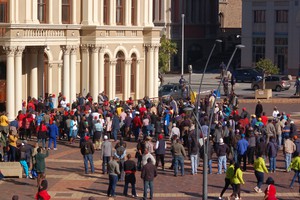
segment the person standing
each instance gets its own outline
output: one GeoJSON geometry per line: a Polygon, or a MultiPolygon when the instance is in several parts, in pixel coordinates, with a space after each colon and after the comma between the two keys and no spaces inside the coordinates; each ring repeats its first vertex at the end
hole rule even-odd
{"type": "Polygon", "coordinates": [[[155,146],[156,162],[156,166],[157,168],[159,164],[159,160],[160,160],[162,165],[162,169],[163,171],[165,170],[164,165],[165,164],[164,160],[165,156],[165,152],[167,147],[166,141],[164,139],[162,134],[159,134],[158,137],[158,141],[157,141],[155,146]]]}
{"type": "Polygon", "coordinates": [[[90,163],[91,171],[91,173],[93,173],[95,172],[93,160],[93,155],[95,150],[93,145],[91,141],[90,140],[89,136],[85,136],[84,138],[84,142],[82,143],[81,150],[81,154],[83,155],[85,171],[85,174],[88,174],[88,162],[90,163]]]}
{"type": "Polygon", "coordinates": [[[259,99],[255,108],[255,114],[257,118],[260,118],[262,114],[263,110],[263,107],[260,100],[259,99]]]}
{"type": "Polygon", "coordinates": [[[152,164],[152,162],[151,158],[148,158],[147,160],[147,164],[143,166],[141,173],[141,178],[143,179],[144,183],[144,189],[143,196],[143,200],[145,200],[147,199],[147,195],[148,187],[150,190],[150,199],[153,199],[153,183],[154,179],[157,175],[157,170],[155,166],[155,165],[152,164]]]}
{"type": "Polygon", "coordinates": [[[25,144],[24,140],[21,144],[20,151],[20,163],[22,166],[26,175],[26,178],[32,178],[32,177],[29,173],[29,167],[31,166],[28,166],[27,161],[27,154],[28,156],[27,151],[26,153],[28,146],[27,148],[27,144],[25,144]]]}
{"type": "Polygon", "coordinates": [[[112,150],[112,145],[110,141],[108,140],[108,136],[106,135],[104,135],[104,141],[101,146],[100,160],[101,158],[102,160],[102,174],[105,174],[107,172],[106,167],[109,162],[112,155],[113,155],[112,150]]]}
{"type": "Polygon", "coordinates": [[[37,150],[37,154],[35,156],[35,168],[37,172],[38,175],[37,180],[37,186],[39,187],[41,183],[42,179],[45,175],[46,164],[45,163],[45,158],[49,156],[49,152],[47,149],[45,155],[43,152],[42,154],[42,149],[40,146],[37,150]]]}
{"type": "Polygon", "coordinates": [[[290,172],[289,167],[291,163],[292,155],[296,150],[296,146],[293,142],[289,136],[288,139],[287,137],[284,143],[284,150],[285,162],[285,166],[286,172],[290,172]]]}
{"type": "Polygon", "coordinates": [[[289,187],[292,189],[293,187],[293,185],[297,177],[298,177],[299,189],[299,194],[300,192],[300,156],[298,152],[297,151],[296,156],[292,161],[288,169],[290,170],[293,169],[294,173],[295,173],[293,177],[289,187]]]}
{"type": "Polygon", "coordinates": [[[51,145],[53,141],[53,149],[56,150],[57,150],[57,138],[59,135],[58,127],[57,126],[55,121],[53,121],[48,128],[49,130],[49,135],[48,150],[51,148],[51,145]]]}
{"type": "Polygon", "coordinates": [[[9,121],[6,115],[5,116],[5,112],[1,112],[3,113],[0,113],[0,132],[2,131],[7,134],[9,133],[9,121]]]}
{"type": "MultiPolygon", "coordinates": [[[[274,173],[276,170],[276,159],[278,150],[278,146],[276,142],[275,143],[275,139],[276,138],[272,137],[271,136],[270,141],[267,145],[267,154],[269,158],[269,163],[270,163],[269,167],[269,171],[274,173]]],[[[262,153],[261,151],[261,155],[263,155],[262,153]]]]}
{"type": "Polygon", "coordinates": [[[174,160],[174,176],[177,176],[178,170],[178,163],[180,164],[181,172],[181,176],[184,176],[184,158],[186,155],[186,154],[185,150],[183,146],[180,142],[180,140],[178,137],[175,142],[173,144],[171,148],[171,150],[174,160]]]}
{"type": "Polygon", "coordinates": [[[231,183],[231,179],[233,178],[234,172],[234,161],[232,160],[230,160],[230,164],[226,172],[225,181],[225,185],[218,199],[220,199],[221,200],[223,196],[223,195],[227,189],[228,189],[229,185],[233,185],[231,183]]]}
{"type": "Polygon", "coordinates": [[[19,138],[15,135],[13,135],[12,131],[9,131],[8,141],[9,145],[8,157],[8,161],[12,162],[16,161],[16,155],[17,147],[17,143],[16,143],[18,139],[19,138]]]}
{"type": "Polygon", "coordinates": [[[231,181],[233,185],[233,196],[235,196],[235,200],[237,200],[241,199],[240,191],[241,191],[240,185],[245,183],[243,179],[243,173],[241,169],[240,170],[240,166],[239,163],[235,163],[234,167],[234,171],[233,175],[234,174],[231,180],[231,181]]]}
{"type": "Polygon", "coordinates": [[[243,134],[242,133],[241,138],[237,143],[237,147],[238,161],[239,165],[241,164],[242,158],[243,160],[243,171],[246,171],[246,158],[247,154],[248,142],[245,138],[245,134],[243,134]]]}
{"type": "Polygon", "coordinates": [[[224,168],[224,172],[226,173],[227,168],[226,164],[227,158],[226,156],[229,151],[229,149],[228,145],[223,142],[223,138],[220,138],[219,141],[219,146],[217,150],[218,162],[218,173],[216,174],[222,174],[222,165],[224,168]]]}
{"type": "Polygon", "coordinates": [[[268,171],[266,167],[264,159],[262,158],[262,154],[260,154],[258,158],[254,161],[254,166],[255,174],[257,181],[257,186],[253,189],[258,193],[262,193],[261,186],[263,184],[264,178],[264,172],[267,173],[268,173],[268,171]]]}
{"type": "Polygon", "coordinates": [[[109,182],[109,186],[107,192],[107,196],[110,197],[115,197],[115,189],[117,184],[118,178],[119,173],[120,175],[119,164],[117,162],[117,157],[115,156],[113,156],[113,158],[110,162],[109,160],[108,166],[109,182]]]}
{"type": "Polygon", "coordinates": [[[112,119],[112,135],[115,142],[117,141],[117,137],[118,133],[120,130],[120,119],[117,113],[118,112],[115,112],[112,119]]]}
{"type": "Polygon", "coordinates": [[[268,186],[265,191],[265,193],[264,200],[277,200],[276,195],[276,189],[274,185],[275,183],[272,177],[268,177],[268,180],[267,178],[266,183],[268,186]]]}
{"type": "Polygon", "coordinates": [[[277,136],[275,126],[273,124],[272,119],[268,119],[268,122],[266,126],[266,130],[267,140],[266,142],[268,143],[270,139],[270,137],[275,137],[276,139],[276,134],[277,136]]]}
{"type": "Polygon", "coordinates": [[[136,189],[135,185],[136,183],[136,179],[135,175],[136,171],[136,165],[135,161],[131,160],[131,154],[129,154],[127,155],[127,159],[124,163],[125,181],[125,183],[123,193],[124,196],[128,196],[128,187],[129,183],[130,183],[132,187],[132,191],[131,192],[133,198],[137,197],[136,189]]]}
{"type": "Polygon", "coordinates": [[[43,120],[39,126],[37,126],[36,131],[38,133],[37,135],[38,143],[42,142],[42,146],[45,151],[46,145],[46,141],[48,130],[47,126],[46,126],[44,121],[43,120]]]}

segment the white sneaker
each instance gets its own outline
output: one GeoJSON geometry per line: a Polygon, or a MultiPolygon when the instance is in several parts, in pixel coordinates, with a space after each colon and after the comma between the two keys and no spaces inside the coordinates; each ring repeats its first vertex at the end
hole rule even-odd
{"type": "Polygon", "coordinates": [[[259,188],[256,186],[254,189],[254,191],[258,193],[259,188]]]}
{"type": "Polygon", "coordinates": [[[262,190],[259,188],[257,192],[260,193],[262,193],[262,190]]]}
{"type": "Polygon", "coordinates": [[[54,150],[57,150],[57,148],[54,148],[54,150]]]}
{"type": "Polygon", "coordinates": [[[219,200],[222,200],[222,197],[218,197],[219,200]]]}

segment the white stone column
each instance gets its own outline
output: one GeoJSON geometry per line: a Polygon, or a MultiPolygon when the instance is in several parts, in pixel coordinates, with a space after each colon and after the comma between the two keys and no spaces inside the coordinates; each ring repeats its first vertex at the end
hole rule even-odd
{"type": "Polygon", "coordinates": [[[63,64],[58,64],[58,92],[62,92],[62,72],[63,64]]]}
{"type": "Polygon", "coordinates": [[[66,98],[66,101],[69,102],[70,102],[70,47],[68,46],[63,46],[63,79],[63,94],[66,98]]]}
{"type": "Polygon", "coordinates": [[[8,18],[9,16],[8,21],[10,23],[15,23],[16,20],[15,19],[16,5],[14,1],[12,0],[9,2],[10,6],[8,6],[9,10],[10,15],[9,13],[8,18]]]}
{"type": "Polygon", "coordinates": [[[146,93],[151,99],[153,96],[153,85],[154,79],[153,81],[154,65],[154,46],[150,45],[148,45],[147,48],[147,67],[146,74],[147,78],[146,85],[147,90],[145,91],[148,93],[146,93]]]}
{"type": "Polygon", "coordinates": [[[32,0],[32,22],[35,23],[39,23],[38,17],[37,14],[38,16],[37,12],[38,14],[37,9],[37,0],[32,0]]]}
{"type": "Polygon", "coordinates": [[[109,8],[109,18],[110,24],[111,26],[115,26],[116,24],[116,1],[110,1],[109,8]]]}
{"type": "MultiPolygon", "coordinates": [[[[30,0],[25,0],[25,10],[24,8],[25,12],[25,23],[32,23],[32,19],[31,17],[32,13],[31,9],[32,11],[31,3],[32,5],[32,1],[30,0]]],[[[11,8],[14,9],[14,8],[15,7],[11,8]]]]}
{"type": "Polygon", "coordinates": [[[100,46],[99,53],[99,78],[98,82],[99,82],[98,88],[99,92],[103,92],[105,90],[104,85],[105,87],[104,80],[105,71],[104,62],[104,46],[102,46],[101,48],[100,46]]]}
{"type": "Polygon", "coordinates": [[[103,19],[104,11],[104,7],[103,9],[104,5],[103,7],[104,3],[103,0],[99,0],[99,16],[98,14],[99,25],[102,26],[104,24],[103,19]]]}
{"type": "Polygon", "coordinates": [[[124,14],[125,18],[125,25],[127,26],[131,26],[131,14],[132,16],[131,9],[131,0],[126,0],[125,3],[125,16],[124,14]]]}
{"type": "Polygon", "coordinates": [[[148,21],[147,23],[149,26],[153,26],[153,4],[152,0],[148,0],[148,8],[147,6],[148,10],[148,19],[147,17],[148,21]]]}
{"type": "Polygon", "coordinates": [[[77,24],[76,18],[77,10],[76,11],[77,7],[77,0],[73,0],[71,4],[72,8],[71,6],[71,23],[73,24],[77,24]]]}
{"type": "Polygon", "coordinates": [[[141,60],[136,60],[136,67],[135,82],[135,88],[136,90],[135,95],[135,99],[139,99],[140,98],[140,94],[139,96],[140,92],[139,93],[140,89],[139,85],[140,77],[140,66],[141,60]]]}
{"type": "Polygon", "coordinates": [[[136,22],[137,26],[140,26],[141,24],[141,12],[142,6],[141,1],[136,1],[136,5],[137,9],[136,8],[137,11],[136,16],[137,14],[136,18],[136,22]]]}
{"type": "Polygon", "coordinates": [[[87,94],[88,91],[89,93],[89,84],[90,76],[89,78],[90,72],[89,74],[90,69],[89,54],[89,49],[88,45],[82,45],[81,48],[81,58],[82,66],[81,73],[82,87],[82,91],[81,91],[83,95],[87,94]]]}
{"type": "MultiPolygon", "coordinates": [[[[16,0],[15,3],[15,5],[10,5],[14,8],[15,12],[15,23],[19,23],[19,10],[20,8],[19,1],[16,0]]],[[[12,3],[12,2],[13,1],[9,2],[12,3]]]]}
{"type": "Polygon", "coordinates": [[[70,103],[73,103],[71,102],[76,101],[76,88],[77,82],[76,84],[77,76],[76,74],[77,70],[77,63],[76,65],[77,57],[77,51],[78,47],[73,45],[70,51],[70,103]]]}
{"type": "Polygon", "coordinates": [[[62,2],[63,1],[59,0],[57,6],[56,4],[57,12],[58,20],[58,24],[62,24],[62,2]]]}
{"type": "Polygon", "coordinates": [[[109,73],[109,99],[113,99],[115,97],[115,93],[116,89],[115,86],[116,80],[115,82],[116,78],[116,66],[117,62],[116,60],[112,60],[111,62],[110,60],[109,73]]]}
{"type": "Polygon", "coordinates": [[[15,83],[15,110],[14,115],[17,116],[17,112],[20,110],[22,110],[22,80],[22,55],[25,48],[26,47],[18,46],[15,53],[15,75],[14,79],[15,83]]]}
{"type": "Polygon", "coordinates": [[[144,8],[143,13],[143,24],[144,26],[148,26],[149,24],[148,25],[149,10],[148,5],[149,7],[149,0],[144,0],[143,3],[144,5],[143,10],[144,8]]]}
{"type": "Polygon", "coordinates": [[[123,99],[126,100],[130,97],[131,91],[131,86],[130,88],[131,82],[131,65],[132,61],[131,60],[127,60],[125,61],[124,78],[124,90],[123,99]]]}
{"type": "Polygon", "coordinates": [[[38,94],[39,96],[43,96],[44,98],[44,48],[40,49],[38,49],[38,94]]]}
{"type": "Polygon", "coordinates": [[[92,16],[93,12],[92,11],[93,7],[92,2],[94,0],[85,0],[85,1],[82,5],[83,9],[82,7],[82,24],[84,25],[88,25],[92,24],[92,16]]]}
{"type": "Polygon", "coordinates": [[[51,94],[53,93],[53,84],[52,86],[53,80],[52,82],[53,75],[53,71],[52,67],[53,69],[53,64],[48,64],[48,74],[47,81],[48,89],[48,93],[51,94]]]}
{"type": "Polygon", "coordinates": [[[94,46],[91,47],[91,82],[90,80],[91,96],[92,96],[94,101],[97,101],[98,93],[99,93],[98,88],[99,81],[98,78],[99,74],[98,69],[99,66],[98,65],[99,57],[98,59],[99,53],[99,47],[98,47],[94,45],[94,46]]]}
{"type": "Polygon", "coordinates": [[[31,97],[38,98],[38,49],[36,48],[31,48],[30,51],[30,64],[31,68],[30,77],[30,95],[31,97]]]}
{"type": "Polygon", "coordinates": [[[99,5],[98,7],[98,1],[100,0],[93,0],[93,24],[95,25],[99,25],[99,19],[98,21],[99,17],[98,18],[99,15],[98,9],[99,5]]]}
{"type": "Polygon", "coordinates": [[[4,47],[4,48],[6,55],[6,75],[7,79],[6,86],[6,109],[8,120],[11,121],[15,118],[15,93],[13,92],[15,88],[14,83],[15,74],[14,71],[14,61],[15,49],[16,48],[7,46],[8,47],[4,47]]]}
{"type": "Polygon", "coordinates": [[[49,24],[53,24],[53,0],[48,0],[48,22],[49,24]]]}
{"type": "Polygon", "coordinates": [[[153,97],[158,97],[158,86],[159,88],[158,81],[159,65],[159,45],[158,43],[155,47],[154,52],[154,66],[153,64],[154,70],[154,86],[153,97]]]}

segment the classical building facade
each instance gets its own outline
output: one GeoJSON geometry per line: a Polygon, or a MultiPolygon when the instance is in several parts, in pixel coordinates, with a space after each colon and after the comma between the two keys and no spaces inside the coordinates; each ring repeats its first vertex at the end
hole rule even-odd
{"type": "Polygon", "coordinates": [[[0,0],[0,47],[1,51],[0,56],[0,77],[2,85],[0,95],[0,99],[5,100],[9,119],[13,118],[22,107],[22,100],[26,100],[28,96],[37,98],[46,94],[57,94],[61,91],[69,103],[74,101],[78,93],[86,94],[90,93],[96,102],[98,94],[103,91],[111,98],[117,97],[127,100],[130,96],[135,99],[139,99],[145,96],[158,97],[158,52],[161,29],[153,25],[153,0],[147,0],[10,0],[0,0]]]}
{"type": "Polygon", "coordinates": [[[242,9],[242,43],[247,47],[242,50],[242,66],[247,67],[254,67],[256,62],[263,58],[271,59],[279,68],[282,74],[288,74],[297,75],[299,71],[300,67],[300,0],[243,0],[242,9]]]}

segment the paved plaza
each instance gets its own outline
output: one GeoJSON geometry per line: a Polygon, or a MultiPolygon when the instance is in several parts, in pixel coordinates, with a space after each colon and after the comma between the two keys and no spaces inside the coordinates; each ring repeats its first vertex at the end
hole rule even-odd
{"type": "MultiPolygon", "coordinates": [[[[58,200],[69,199],[67,200],[88,199],[91,195],[98,199],[110,199],[106,196],[106,192],[108,185],[108,175],[103,175],[101,169],[100,151],[95,151],[94,158],[96,173],[85,175],[82,156],[78,147],[78,143],[72,145],[60,140],[57,151],[50,150],[50,155],[46,160],[46,164],[47,168],[46,173],[49,185],[48,189],[51,199],[58,200]]],[[[190,162],[186,157],[185,162],[185,176],[173,177],[173,171],[168,169],[170,165],[171,159],[170,151],[168,149],[166,157],[166,172],[158,168],[158,176],[154,182],[154,199],[180,199],[184,200],[191,199],[202,199],[202,160],[200,164],[198,175],[191,175],[190,166],[190,162]]],[[[15,194],[19,195],[21,200],[33,199],[34,195],[37,191],[36,180],[12,178],[8,178],[0,182],[1,194],[1,199],[8,200],[15,194]]],[[[278,170],[274,173],[270,174],[265,174],[265,179],[269,176],[273,177],[275,181],[277,190],[277,195],[279,199],[299,199],[298,186],[296,182],[292,190],[288,186],[294,173],[288,173],[284,172],[284,161],[282,151],[280,151],[277,161],[278,170]]],[[[300,124],[300,117],[297,111],[299,100],[291,100],[273,99],[272,102],[266,100],[263,104],[264,108],[269,115],[276,103],[279,110],[288,113],[292,113],[291,117],[296,123],[299,128],[300,124]]],[[[217,175],[217,164],[216,157],[214,154],[213,167],[213,174],[208,175],[208,193],[209,199],[217,199],[224,183],[225,174],[217,175]]],[[[242,191],[241,195],[242,199],[263,199],[263,194],[256,193],[252,190],[256,185],[256,179],[254,175],[252,166],[248,165],[247,170],[244,174],[245,185],[242,185],[242,191]]],[[[254,100],[242,100],[240,106],[245,107],[251,114],[254,110],[255,106],[254,100]]],[[[122,196],[123,190],[124,182],[118,182],[116,191],[118,196],[114,199],[129,199],[131,198],[122,196]]],[[[143,185],[140,176],[140,172],[136,172],[137,182],[137,192],[140,198],[143,192],[143,185]]],[[[136,143],[131,142],[127,142],[128,147],[127,151],[134,155],[136,143]]],[[[224,197],[229,196],[231,191],[228,190],[224,197]]],[[[262,190],[267,187],[263,184],[262,190]]],[[[30,141],[32,145],[34,141],[30,141]]],[[[131,191],[129,188],[129,195],[131,191]]]]}

